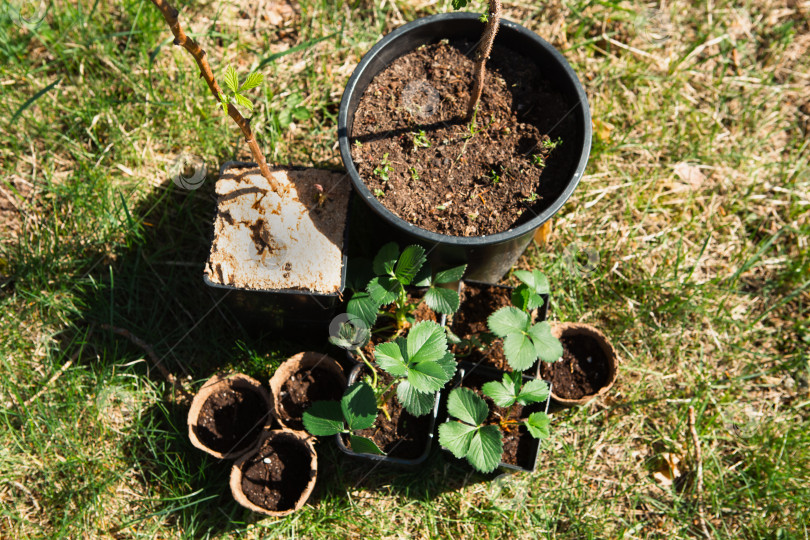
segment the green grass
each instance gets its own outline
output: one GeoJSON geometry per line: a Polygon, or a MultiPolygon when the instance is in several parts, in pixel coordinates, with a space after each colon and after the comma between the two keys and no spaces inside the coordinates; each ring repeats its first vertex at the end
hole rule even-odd
{"type": "MultiPolygon", "coordinates": [[[[232,502],[227,488],[228,466],[193,450],[186,436],[185,411],[140,348],[101,327],[105,324],[125,328],[150,344],[167,369],[194,387],[218,370],[234,368],[265,379],[282,359],[302,349],[326,349],[326,342],[304,344],[250,334],[201,282],[213,206],[213,184],[220,162],[250,158],[240,136],[209,95],[188,54],[171,46],[168,30],[150,1],[121,0],[114,2],[53,2],[41,26],[21,29],[3,10],[0,18],[0,511],[1,537],[461,537],[660,538],[701,536],[687,410],[694,405],[703,454],[705,519],[710,535],[719,538],[807,538],[810,519],[810,251],[810,136],[810,23],[801,4],[707,2],[667,4],[673,28],[664,42],[650,41],[641,3],[576,1],[560,3],[506,2],[506,16],[536,31],[563,51],[584,82],[596,123],[594,147],[584,180],[554,222],[553,242],[528,249],[519,266],[541,268],[553,282],[552,319],[597,323],[613,340],[621,354],[619,381],[609,396],[586,407],[558,412],[537,472],[526,477],[524,505],[437,456],[415,474],[374,470],[343,460],[329,444],[321,444],[319,485],[307,508],[285,519],[258,518],[232,502]],[[179,191],[167,178],[165,167],[182,151],[203,156],[210,179],[196,192],[179,191]],[[682,478],[674,487],[660,486],[653,476],[665,452],[681,457],[682,478]],[[562,256],[575,245],[599,256],[593,271],[576,271],[562,256]]],[[[337,108],[345,83],[362,54],[387,31],[418,16],[448,10],[450,2],[346,2],[303,0],[278,28],[251,4],[208,3],[184,5],[181,19],[204,45],[216,73],[231,63],[243,76],[258,65],[267,82],[257,95],[253,126],[270,162],[340,167],[335,145],[337,108]]]]}

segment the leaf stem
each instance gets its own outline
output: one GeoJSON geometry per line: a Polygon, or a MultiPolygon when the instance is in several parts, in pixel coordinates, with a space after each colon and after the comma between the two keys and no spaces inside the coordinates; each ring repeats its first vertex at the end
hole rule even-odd
{"type": "Polygon", "coordinates": [[[373,378],[372,383],[373,388],[376,390],[378,381],[377,373],[376,369],[369,361],[363,353],[361,349],[358,346],[355,351],[370,370],[371,370],[373,378]]]}

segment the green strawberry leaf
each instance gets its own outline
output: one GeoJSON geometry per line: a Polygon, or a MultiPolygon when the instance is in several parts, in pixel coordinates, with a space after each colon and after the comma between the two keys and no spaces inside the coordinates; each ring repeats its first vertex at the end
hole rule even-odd
{"type": "Polygon", "coordinates": [[[493,381],[485,383],[481,388],[482,392],[493,400],[494,403],[500,407],[508,407],[515,403],[520,391],[520,382],[522,378],[521,373],[504,373],[502,381],[493,381]]]}
{"type": "Polygon", "coordinates": [[[341,409],[348,425],[348,429],[352,431],[369,428],[373,425],[377,415],[377,411],[376,400],[373,389],[367,383],[361,382],[357,382],[348,388],[341,399],[341,409]]]}
{"type": "Polygon", "coordinates": [[[450,314],[454,313],[458,310],[460,301],[457,291],[450,289],[439,287],[430,287],[424,296],[424,302],[435,312],[446,314],[450,314]]]}
{"type": "Polygon", "coordinates": [[[399,282],[405,285],[410,284],[426,260],[424,248],[418,245],[409,245],[401,254],[395,268],[394,273],[399,282]]]}
{"type": "Polygon", "coordinates": [[[513,305],[519,309],[524,311],[528,309],[530,298],[532,294],[528,286],[524,284],[522,284],[515,288],[511,296],[511,300],[513,305]]]}
{"type": "Polygon", "coordinates": [[[370,293],[364,291],[360,291],[353,294],[346,307],[346,312],[362,321],[369,329],[373,327],[377,320],[380,304],[373,299],[370,293]]]}
{"type": "Polygon", "coordinates": [[[503,447],[501,433],[498,427],[494,425],[487,425],[479,428],[470,441],[467,455],[467,459],[471,465],[482,473],[486,473],[490,472],[496,468],[500,462],[501,456],[503,452],[503,447]]]}
{"type": "Polygon", "coordinates": [[[402,286],[395,278],[387,276],[374,277],[367,286],[367,290],[370,294],[372,299],[380,305],[386,305],[395,301],[402,286]]]}
{"type": "Polygon", "coordinates": [[[376,275],[389,275],[393,276],[393,270],[399,256],[399,246],[394,242],[390,242],[383,246],[375,257],[372,266],[376,275]]]}
{"type": "Polygon", "coordinates": [[[453,390],[448,397],[447,406],[449,414],[463,422],[477,426],[483,423],[486,419],[489,413],[488,407],[485,401],[477,395],[470,389],[461,387],[453,390]]]}
{"type": "Polygon", "coordinates": [[[449,351],[440,359],[436,361],[442,368],[445,372],[446,377],[448,381],[451,379],[456,372],[457,368],[457,363],[453,354],[449,351]]]}
{"type": "Polygon", "coordinates": [[[431,321],[422,321],[412,326],[407,337],[407,350],[408,362],[411,364],[420,363],[427,360],[435,361],[441,359],[447,351],[447,337],[442,326],[435,322],[431,321]]]}
{"type": "Polygon", "coordinates": [[[441,271],[437,273],[434,279],[434,282],[439,284],[450,283],[456,282],[461,280],[465,271],[466,271],[467,264],[441,271]]]}
{"type": "Polygon", "coordinates": [[[412,365],[408,369],[407,379],[413,387],[415,389],[422,392],[436,392],[442,389],[449,379],[444,370],[436,361],[428,360],[412,365]]]}
{"type": "Polygon", "coordinates": [[[353,315],[349,314],[349,321],[339,323],[336,336],[329,335],[328,341],[334,345],[349,350],[354,350],[363,346],[367,343],[370,337],[370,331],[363,321],[353,315]]]}
{"type": "Polygon", "coordinates": [[[510,334],[517,332],[523,332],[528,331],[530,324],[530,319],[528,314],[512,306],[508,306],[500,309],[488,317],[487,323],[489,328],[492,332],[500,337],[505,337],[510,334]]]}
{"type": "Polygon", "coordinates": [[[399,338],[394,342],[387,342],[379,344],[375,348],[375,362],[386,372],[395,377],[405,377],[408,373],[408,366],[405,358],[402,344],[403,338],[399,338]]]}
{"type": "Polygon", "coordinates": [[[452,421],[444,423],[439,426],[439,441],[441,446],[449,451],[457,458],[462,458],[466,457],[469,450],[471,440],[477,431],[476,427],[458,422],[452,421]]]}
{"type": "Polygon", "coordinates": [[[555,362],[561,358],[563,354],[563,348],[561,343],[557,338],[552,335],[550,325],[544,321],[534,325],[528,330],[535,349],[535,356],[546,362],[555,362]]]}
{"type": "Polygon", "coordinates": [[[365,454],[384,455],[386,454],[370,439],[365,437],[354,435],[350,435],[350,445],[353,452],[365,454]]]}
{"type": "Polygon", "coordinates": [[[537,270],[528,271],[522,270],[517,270],[512,273],[533,292],[538,295],[547,294],[550,292],[549,282],[546,276],[537,270]]]}
{"type": "Polygon", "coordinates": [[[507,335],[504,339],[504,353],[510,366],[517,371],[524,371],[530,368],[537,358],[535,346],[525,333],[520,332],[507,335]]]}
{"type": "Polygon", "coordinates": [[[339,401],[317,401],[312,404],[310,408],[303,413],[303,423],[306,430],[311,434],[317,436],[330,436],[344,431],[344,420],[339,401]]]}
{"type": "Polygon", "coordinates": [[[534,403],[542,402],[547,400],[549,395],[549,386],[544,380],[536,379],[527,382],[520,391],[516,401],[524,406],[534,403]]]}
{"type": "Polygon", "coordinates": [[[544,439],[550,436],[550,432],[549,428],[550,418],[543,412],[535,412],[530,415],[524,424],[531,435],[537,439],[544,439]]]}
{"type": "Polygon", "coordinates": [[[432,411],[435,405],[436,393],[426,393],[417,391],[407,380],[400,382],[397,388],[397,395],[398,399],[405,409],[413,416],[422,416],[432,411]]]}
{"type": "Polygon", "coordinates": [[[468,0],[452,0],[452,2],[453,8],[457,10],[467,6],[468,0]]]}

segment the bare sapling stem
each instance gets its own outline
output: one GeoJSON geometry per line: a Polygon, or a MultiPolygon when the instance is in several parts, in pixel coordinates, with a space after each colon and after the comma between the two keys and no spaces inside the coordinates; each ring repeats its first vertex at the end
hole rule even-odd
{"type": "MultiPolygon", "coordinates": [[[[220,87],[216,81],[206,57],[206,53],[193,38],[188,37],[184,32],[178,21],[178,11],[165,0],[152,0],[153,4],[158,8],[175,37],[174,44],[184,47],[193,57],[196,61],[200,70],[200,75],[206,82],[218,104],[221,100],[220,96],[222,92],[220,87]]],[[[262,174],[267,180],[272,190],[281,195],[285,191],[272,176],[269,168],[250,127],[250,120],[244,118],[234,105],[228,103],[228,113],[241,130],[249,147],[254,159],[258,164],[262,174]]]]}
{"type": "Polygon", "coordinates": [[[468,106],[467,115],[467,120],[471,121],[476,110],[483,92],[483,87],[485,80],[485,69],[486,63],[491,53],[496,35],[498,31],[502,12],[502,5],[501,0],[489,0],[489,12],[487,18],[486,26],[477,52],[476,64],[474,70],[474,83],[468,106]]]}

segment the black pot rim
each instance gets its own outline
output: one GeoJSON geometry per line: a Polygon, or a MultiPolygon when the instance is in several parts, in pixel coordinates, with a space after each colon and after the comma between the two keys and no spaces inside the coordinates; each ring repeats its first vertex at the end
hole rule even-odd
{"type": "MultiPolygon", "coordinates": [[[[284,295],[302,295],[327,298],[332,298],[341,297],[346,286],[348,255],[349,228],[348,219],[348,209],[347,212],[347,223],[344,229],[344,243],[342,253],[341,285],[338,291],[331,293],[323,293],[301,289],[255,289],[239,287],[212,282],[204,272],[203,276],[203,280],[206,285],[216,289],[222,289],[228,291],[240,291],[254,293],[268,293],[284,295]]],[[[256,162],[233,161],[227,161],[220,166],[218,178],[221,178],[225,171],[230,168],[254,168],[259,166],[256,162]]],[[[290,170],[305,170],[309,167],[295,166],[284,166],[279,168],[290,170]]],[[[330,169],[331,172],[336,172],[343,173],[343,171],[334,169],[330,169]]],[[[214,233],[212,227],[212,241],[214,233]]]]}
{"type": "Polygon", "coordinates": [[[389,210],[377,200],[360,177],[352,159],[347,124],[350,97],[357,91],[358,80],[363,72],[382,50],[399,37],[415,28],[446,20],[478,21],[480,14],[464,12],[438,14],[421,18],[406,24],[389,33],[376,43],[362,59],[349,79],[340,104],[338,119],[338,133],[340,153],[356,193],[364,199],[374,212],[387,221],[428,243],[450,243],[460,246],[477,246],[503,243],[532,231],[551,218],[571,196],[584,173],[591,147],[592,131],[590,109],[585,91],[575,72],[562,54],[549,43],[530,30],[512,21],[501,19],[500,32],[505,30],[516,32],[532,40],[556,61],[564,70],[570,82],[576,90],[576,97],[582,110],[582,123],[579,127],[583,133],[584,144],[573,177],[558,198],[547,208],[527,222],[506,231],[490,235],[468,237],[439,234],[409,223],[389,210]]]}

